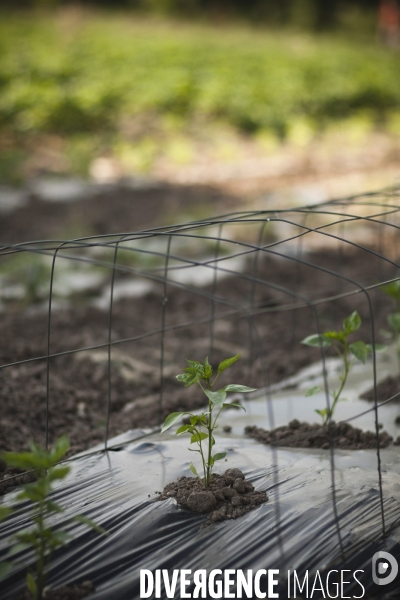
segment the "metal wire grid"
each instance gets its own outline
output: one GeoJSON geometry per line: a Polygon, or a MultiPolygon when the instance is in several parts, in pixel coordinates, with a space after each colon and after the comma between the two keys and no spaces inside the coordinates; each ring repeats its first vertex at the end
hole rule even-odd
{"type": "MultiPolygon", "coordinates": [[[[375,290],[385,283],[399,279],[398,231],[400,224],[400,188],[392,188],[382,191],[293,209],[248,211],[226,214],[215,218],[136,232],[76,239],[30,242],[0,247],[0,261],[18,253],[36,254],[51,257],[47,319],[47,350],[45,354],[2,364],[0,370],[36,361],[46,361],[45,444],[49,445],[49,408],[51,400],[51,375],[52,360],[61,356],[103,349],[107,351],[107,388],[105,392],[106,418],[104,452],[110,449],[109,439],[113,382],[111,370],[113,359],[112,352],[116,346],[145,340],[155,336],[159,336],[159,423],[163,417],[165,398],[166,337],[193,326],[208,326],[210,361],[215,350],[215,324],[223,318],[247,319],[249,328],[249,375],[256,357],[264,357],[263,340],[258,329],[258,320],[264,315],[287,310],[289,324],[291,318],[292,346],[296,341],[296,316],[299,310],[306,308],[312,313],[316,333],[322,332],[318,308],[329,301],[334,307],[337,300],[362,295],[368,307],[370,338],[374,346],[376,337],[374,314],[379,303],[379,294],[371,300],[375,290]],[[110,276],[107,337],[106,342],[52,352],[52,324],[55,276],[61,260],[70,260],[108,269],[110,276]],[[156,285],[160,294],[159,314],[154,315],[155,328],[129,337],[112,339],[116,277],[118,273],[144,279],[156,285]],[[202,298],[210,304],[208,314],[189,322],[167,322],[169,293],[173,289],[183,290],[187,294],[202,298]],[[375,259],[378,265],[375,281],[364,282],[362,272],[356,279],[342,273],[348,249],[356,250],[375,259]],[[284,284],[269,279],[262,269],[263,261],[278,260],[293,263],[293,278],[284,284]],[[323,273],[333,278],[335,285],[329,290],[316,288],[308,290],[301,289],[302,272],[305,268],[315,270],[316,275],[323,273]],[[310,252],[327,244],[337,259],[337,266],[334,270],[310,261],[310,252]],[[222,277],[235,278],[239,286],[246,283],[251,291],[245,297],[229,298],[223,294],[222,277]],[[281,298],[281,302],[263,305],[257,299],[258,290],[272,291],[281,298]],[[210,274],[205,288],[188,281],[186,275],[196,273],[200,269],[210,274]],[[134,256],[134,264],[126,264],[119,259],[123,252],[134,256]],[[200,255],[193,258],[191,249],[195,245],[200,255]],[[208,248],[208,256],[201,253],[203,247],[208,248]]],[[[385,518],[378,417],[380,406],[392,401],[394,396],[378,403],[376,356],[373,352],[374,406],[346,420],[351,421],[369,412],[374,412],[377,447],[377,475],[379,488],[382,535],[388,535],[385,518]]],[[[337,505],[335,474],[335,449],[330,428],[330,454],[332,506],[342,558],[346,560],[337,505]]],[[[266,396],[270,429],[274,429],[275,423],[268,370],[262,360],[262,377],[266,396]]],[[[325,351],[321,346],[320,353],[327,408],[330,408],[325,351]]],[[[278,494],[275,504],[277,541],[283,554],[278,494]]],[[[273,445],[273,476],[278,490],[279,474],[279,455],[277,447],[273,445]]]]}

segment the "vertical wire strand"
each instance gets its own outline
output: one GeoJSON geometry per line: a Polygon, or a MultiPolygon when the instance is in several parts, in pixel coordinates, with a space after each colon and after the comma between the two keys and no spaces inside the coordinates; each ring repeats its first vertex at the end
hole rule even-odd
{"type": "MultiPolygon", "coordinates": [[[[218,268],[215,268],[213,274],[213,279],[212,290],[211,294],[210,321],[209,348],[209,361],[212,365],[214,350],[214,340],[215,318],[215,298],[217,287],[218,268]]],[[[217,261],[219,257],[223,225],[221,222],[218,227],[216,244],[215,248],[214,257],[215,261],[217,261]]]]}
{"type": "Polygon", "coordinates": [[[163,291],[161,315],[160,353],[160,377],[159,410],[159,423],[162,423],[163,409],[164,381],[164,365],[165,343],[165,329],[166,311],[166,307],[168,300],[167,293],[168,271],[171,250],[172,236],[168,234],[167,241],[167,247],[165,257],[163,284],[163,291]]]}
{"type": "Polygon", "coordinates": [[[46,399],[45,422],[45,448],[48,449],[49,443],[49,413],[50,391],[50,353],[51,331],[51,322],[52,306],[53,290],[55,266],[55,262],[57,257],[57,254],[63,243],[54,252],[52,260],[50,279],[50,281],[48,311],[47,326],[47,348],[46,381],[46,399]]]}
{"type": "Polygon", "coordinates": [[[117,257],[119,245],[122,240],[122,238],[115,243],[112,268],[111,285],[110,293],[108,327],[107,363],[107,375],[108,385],[107,410],[106,423],[104,447],[105,451],[107,450],[108,446],[109,431],[110,427],[111,412],[112,390],[111,361],[111,348],[112,326],[113,307],[114,295],[115,277],[117,257]]]}

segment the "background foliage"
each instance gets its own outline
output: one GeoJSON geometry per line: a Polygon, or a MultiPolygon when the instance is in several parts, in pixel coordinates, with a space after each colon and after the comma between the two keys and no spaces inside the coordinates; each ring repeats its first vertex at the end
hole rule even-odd
{"type": "MultiPolygon", "coordinates": [[[[139,0],[131,2],[121,0],[111,4],[122,9],[111,11],[76,10],[2,11],[0,24],[0,180],[11,176],[46,136],[56,136],[70,170],[86,174],[93,156],[109,153],[137,161],[131,144],[140,142],[140,165],[145,167],[176,132],[201,131],[205,124],[222,123],[248,136],[267,131],[284,140],[294,123],[301,123],[314,132],[322,131],[329,123],[355,116],[373,127],[384,127],[400,114],[400,79],[398,75],[398,52],[384,48],[378,42],[375,32],[347,35],[343,32],[321,35],[301,30],[249,26],[230,22],[222,27],[200,20],[188,21],[140,16],[133,7],[182,15],[189,5],[193,14],[215,14],[215,5],[228,14],[257,15],[262,6],[272,8],[265,11],[266,19],[289,20],[296,15],[298,25],[309,13],[316,24],[323,6],[337,7],[338,15],[343,4],[301,0],[276,3],[254,1],[244,4],[237,0],[215,3],[203,0],[139,0]],[[300,10],[304,2],[310,12],[300,10]]],[[[15,6],[62,4],[56,0],[20,0],[15,6]]],[[[172,152],[180,156],[187,154],[185,142],[177,139],[172,152]]],[[[355,1],[347,4],[373,7],[373,1],[359,3],[355,1]]],[[[110,2],[98,0],[97,5],[110,6],[110,2]]]]}
{"type": "MultiPolygon", "coordinates": [[[[255,22],[288,24],[294,23],[319,29],[324,29],[337,26],[340,22],[342,16],[353,9],[372,13],[378,6],[380,0],[281,0],[277,2],[273,0],[229,0],[76,0],[75,4],[81,6],[91,5],[99,7],[126,8],[148,12],[167,14],[175,16],[182,15],[193,17],[204,17],[213,19],[240,18],[255,22]]],[[[14,7],[53,7],[72,3],[65,0],[14,0],[14,7]]],[[[0,4],[9,5],[8,0],[1,0],[0,4]]]]}

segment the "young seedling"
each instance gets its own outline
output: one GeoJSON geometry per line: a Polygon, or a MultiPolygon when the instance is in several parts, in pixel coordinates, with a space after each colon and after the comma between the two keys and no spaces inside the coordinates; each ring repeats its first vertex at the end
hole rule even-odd
{"type": "MultiPolygon", "coordinates": [[[[25,470],[36,470],[36,480],[32,483],[24,485],[17,496],[17,500],[29,500],[33,506],[33,519],[34,527],[15,534],[16,543],[9,552],[11,556],[27,548],[33,548],[36,560],[36,569],[34,573],[28,571],[27,576],[27,587],[34,600],[43,600],[49,562],[52,554],[56,549],[65,544],[69,536],[66,532],[54,529],[48,525],[48,519],[52,514],[64,512],[62,506],[50,499],[50,495],[53,490],[53,483],[58,480],[63,480],[70,471],[70,467],[65,465],[61,466],[57,465],[69,448],[69,443],[66,437],[62,436],[56,442],[52,450],[46,450],[32,442],[30,452],[7,452],[2,454],[2,458],[7,465],[25,470]]],[[[89,519],[79,515],[70,520],[80,522],[94,529],[100,533],[105,532],[89,519]]],[[[5,509],[4,518],[9,515],[9,510],[5,509]]],[[[8,571],[11,566],[9,562],[4,568],[8,571]]]]}
{"type": "Polygon", "coordinates": [[[381,288],[383,292],[393,298],[395,305],[395,312],[391,313],[387,316],[387,322],[392,331],[388,334],[395,343],[399,370],[400,370],[400,280],[397,280],[383,286],[381,288]]]}
{"type": "MultiPolygon", "coordinates": [[[[204,475],[204,486],[208,487],[215,462],[225,458],[226,452],[217,453],[212,456],[212,450],[215,443],[213,432],[218,427],[217,422],[222,411],[233,406],[245,410],[241,403],[237,401],[226,403],[227,392],[246,393],[257,390],[242,385],[230,384],[216,391],[211,391],[220,374],[228,368],[239,359],[240,354],[218,363],[217,374],[212,382],[213,369],[206,358],[203,364],[197,361],[186,360],[187,366],[184,373],[177,375],[177,379],[183,383],[186,388],[197,383],[201,388],[208,400],[208,410],[200,415],[195,415],[189,412],[174,412],[167,417],[162,427],[161,434],[173,425],[184,415],[190,415],[190,423],[182,425],[176,432],[176,436],[187,432],[191,436],[190,444],[197,444],[197,449],[188,449],[200,453],[204,475]]],[[[198,472],[192,462],[189,469],[200,479],[198,472]]]]}
{"type": "MultiPolygon", "coordinates": [[[[348,337],[359,329],[362,321],[357,311],[354,311],[350,316],[344,319],[343,324],[343,328],[337,331],[328,331],[321,334],[317,334],[306,337],[301,343],[314,347],[333,347],[338,354],[342,362],[342,371],[339,377],[340,385],[336,391],[327,391],[332,399],[331,408],[317,409],[315,412],[321,416],[325,426],[333,416],[337,404],[340,399],[353,363],[355,358],[365,364],[368,354],[373,353],[373,346],[360,340],[355,342],[349,343],[348,337]]],[[[318,386],[314,386],[307,389],[306,396],[310,396],[323,390],[318,386]]],[[[379,344],[375,344],[375,351],[384,350],[385,346],[379,344]]]]}

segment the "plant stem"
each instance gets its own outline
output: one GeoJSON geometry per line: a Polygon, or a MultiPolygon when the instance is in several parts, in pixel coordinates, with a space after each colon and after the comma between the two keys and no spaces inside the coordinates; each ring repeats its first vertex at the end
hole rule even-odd
{"type": "Polygon", "coordinates": [[[210,462],[212,450],[212,430],[213,432],[212,423],[212,409],[211,402],[209,402],[209,416],[207,425],[208,435],[208,450],[207,465],[205,481],[205,487],[208,487],[210,482],[211,466],[210,462]]]}
{"type": "Polygon", "coordinates": [[[341,378],[341,384],[338,391],[333,394],[334,399],[330,410],[325,419],[324,425],[327,425],[330,417],[333,417],[335,407],[340,397],[345,385],[348,375],[350,368],[350,364],[348,360],[348,349],[347,344],[344,347],[344,351],[342,357],[344,365],[344,369],[341,378]]]}
{"type": "Polygon", "coordinates": [[[206,478],[206,463],[204,457],[202,446],[202,441],[200,440],[198,444],[199,446],[199,451],[201,455],[203,466],[204,478],[206,478]]]}

